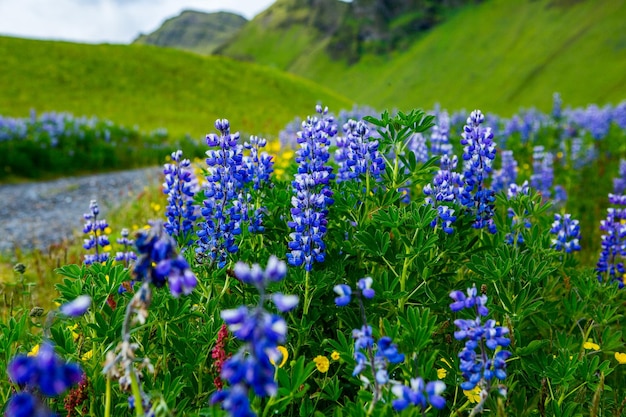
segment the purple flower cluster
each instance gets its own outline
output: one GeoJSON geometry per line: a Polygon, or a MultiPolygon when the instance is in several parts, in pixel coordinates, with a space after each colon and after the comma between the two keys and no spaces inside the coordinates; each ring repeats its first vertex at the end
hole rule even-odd
{"type": "Polygon", "coordinates": [[[438,114],[438,122],[432,129],[430,137],[430,151],[433,156],[438,155],[450,155],[452,151],[452,146],[449,141],[450,119],[446,111],[443,111],[438,114]]]}
{"type": "Polygon", "coordinates": [[[18,355],[9,363],[7,370],[11,381],[21,387],[23,391],[15,394],[9,399],[5,413],[5,417],[50,416],[55,416],[43,403],[35,393],[39,393],[46,397],[57,397],[66,391],[72,386],[79,383],[83,376],[83,372],[77,364],[67,363],[61,358],[55,354],[53,345],[46,340],[41,346],[36,356],[18,355]]]}
{"type": "Polygon", "coordinates": [[[178,239],[181,244],[190,244],[194,241],[191,237],[193,233],[194,223],[197,218],[196,213],[197,207],[194,203],[194,196],[198,189],[198,182],[192,170],[190,160],[182,158],[183,153],[180,149],[171,154],[172,163],[165,164],[163,172],[165,176],[165,181],[163,184],[163,193],[167,195],[167,204],[165,213],[167,220],[165,224],[165,228],[168,234],[178,239]]]}
{"type": "Polygon", "coordinates": [[[110,244],[108,237],[105,231],[109,224],[103,219],[99,220],[98,217],[100,211],[96,200],[91,200],[90,205],[90,213],[85,213],[83,216],[86,221],[82,232],[88,236],[84,241],[83,247],[87,250],[95,249],[93,254],[85,254],[84,263],[85,265],[89,265],[95,262],[106,262],[109,258],[109,253],[102,250],[110,244]]]}
{"type": "Polygon", "coordinates": [[[501,160],[502,164],[500,170],[495,170],[493,174],[492,189],[496,192],[508,189],[510,184],[516,183],[518,172],[518,165],[513,155],[513,151],[509,150],[502,150],[501,155],[501,160]]]}
{"type": "Polygon", "coordinates": [[[620,161],[618,173],[618,177],[613,179],[613,194],[618,195],[622,195],[626,193],[626,159],[620,159],[620,161]]]}
{"type": "MultiPolygon", "coordinates": [[[[338,294],[338,297],[335,298],[335,304],[340,307],[345,306],[350,303],[352,295],[352,291],[351,287],[345,284],[339,284],[334,287],[334,292],[338,294]]],[[[371,299],[376,295],[374,291],[371,287],[374,280],[370,277],[366,277],[361,279],[357,282],[357,286],[358,290],[357,295],[362,295],[364,298],[371,299]]]]}
{"type": "Polygon", "coordinates": [[[337,138],[337,145],[338,149],[335,153],[335,159],[338,165],[337,182],[347,181],[353,179],[359,181],[361,176],[369,174],[375,181],[379,181],[381,174],[385,168],[383,157],[378,150],[379,146],[378,140],[370,140],[370,130],[365,122],[361,121],[356,121],[351,119],[343,125],[343,130],[345,135],[337,138]]]}
{"type": "Polygon", "coordinates": [[[485,128],[480,125],[484,120],[484,115],[478,110],[474,110],[467,119],[467,123],[464,127],[461,143],[464,147],[463,159],[464,163],[464,171],[463,176],[464,186],[459,198],[461,204],[469,208],[475,219],[472,227],[479,229],[486,227],[490,233],[496,233],[496,226],[493,220],[495,201],[495,192],[487,187],[486,182],[489,174],[492,170],[492,164],[496,154],[496,146],[493,141],[493,134],[490,128],[485,128]]]}
{"type": "Polygon", "coordinates": [[[249,156],[244,156],[244,165],[247,170],[248,178],[252,185],[255,201],[250,201],[254,198],[249,194],[246,194],[247,205],[249,209],[249,213],[245,213],[245,217],[249,222],[248,230],[253,233],[262,233],[264,230],[263,221],[263,217],[266,211],[265,207],[261,205],[260,196],[260,192],[265,186],[270,184],[270,176],[273,171],[273,167],[274,163],[271,155],[261,149],[265,147],[267,143],[267,139],[255,136],[251,136],[248,141],[244,142],[243,147],[251,152],[249,156]]]}
{"type": "Polygon", "coordinates": [[[423,163],[429,160],[429,154],[426,137],[421,133],[414,133],[408,138],[407,143],[407,149],[415,155],[416,161],[423,163]]]}
{"type": "Polygon", "coordinates": [[[137,257],[134,251],[131,249],[134,244],[134,240],[129,238],[129,231],[126,227],[121,230],[121,237],[116,240],[119,245],[120,243],[123,247],[123,250],[116,253],[115,260],[120,262],[124,262],[127,268],[131,261],[136,261],[137,257]]]}
{"type": "MultiPolygon", "coordinates": [[[[524,215],[528,214],[525,212],[521,215],[515,212],[513,208],[509,207],[507,211],[507,215],[511,220],[511,231],[505,235],[505,242],[510,245],[517,244],[522,244],[524,241],[521,231],[521,227],[528,229],[532,226],[529,219],[524,215]]],[[[508,199],[516,198],[519,195],[529,195],[529,187],[527,179],[522,185],[520,185],[513,183],[508,186],[507,195],[508,199]]]]}
{"type": "Polygon", "coordinates": [[[149,231],[142,230],[137,234],[135,242],[139,256],[134,267],[134,273],[136,281],[147,281],[158,287],[164,286],[166,281],[173,296],[177,297],[183,294],[188,295],[195,288],[197,281],[186,260],[176,252],[176,242],[165,232],[162,224],[158,222],[153,224],[149,231]]]}
{"type": "Polygon", "coordinates": [[[460,363],[460,369],[465,380],[461,385],[462,390],[471,390],[480,384],[481,388],[488,392],[493,379],[505,380],[506,376],[506,359],[512,354],[508,351],[501,348],[509,347],[508,328],[496,325],[495,320],[489,319],[483,325],[481,317],[488,315],[486,294],[478,296],[476,286],[467,289],[466,294],[460,291],[453,291],[450,295],[454,302],[449,306],[454,313],[467,309],[475,310],[476,319],[458,319],[453,322],[459,328],[453,335],[459,341],[466,340],[463,350],[459,353],[460,363]],[[489,350],[494,351],[493,355],[489,350]]]}
{"type": "MultiPolygon", "coordinates": [[[[624,265],[624,257],[626,257],[626,209],[619,207],[611,207],[607,209],[607,218],[601,221],[600,229],[604,232],[601,237],[601,251],[596,268],[597,276],[599,281],[605,280],[618,283],[619,288],[624,288],[624,275],[626,272],[624,265]]],[[[609,199],[610,203],[622,206],[626,206],[626,196],[621,196],[609,194],[609,199]]]]}
{"type": "Polygon", "coordinates": [[[336,135],[337,127],[332,117],[328,116],[328,109],[317,105],[316,110],[320,117],[308,117],[306,121],[302,123],[302,130],[297,132],[297,140],[300,147],[296,152],[296,161],[299,166],[291,185],[295,194],[292,198],[291,219],[287,224],[293,231],[290,235],[289,247],[290,251],[287,255],[288,264],[295,266],[304,265],[305,271],[311,271],[314,262],[323,262],[325,258],[325,244],[323,240],[327,230],[327,223],[328,207],[335,201],[332,199],[333,193],[328,182],[333,178],[332,167],[328,165],[330,139],[336,135]]]}
{"type": "MultiPolygon", "coordinates": [[[[259,304],[252,309],[242,306],[236,309],[222,311],[221,316],[235,337],[245,343],[236,354],[225,361],[220,376],[230,385],[211,397],[211,404],[221,403],[223,409],[235,417],[255,416],[249,401],[249,390],[257,397],[274,396],[277,391],[277,384],[274,378],[275,368],[271,361],[277,362],[279,354],[277,347],[286,341],[287,325],[284,319],[265,310],[264,306],[267,296],[264,289],[271,283],[281,281],[286,276],[287,268],[285,263],[271,256],[264,271],[257,263],[251,267],[241,262],[237,263],[234,268],[235,277],[242,282],[256,287],[260,294],[259,304]]],[[[283,295],[278,293],[270,297],[280,312],[288,312],[297,306],[298,300],[297,296],[283,295]]]]}
{"type": "Polygon", "coordinates": [[[220,135],[212,133],[206,136],[207,146],[218,147],[207,151],[206,163],[208,167],[206,177],[205,198],[201,212],[205,219],[197,233],[199,238],[197,251],[207,256],[221,268],[226,264],[228,253],[237,252],[238,248],[234,237],[241,234],[241,224],[246,214],[246,210],[243,192],[244,185],[248,179],[248,171],[243,162],[243,146],[238,144],[239,132],[231,134],[229,121],[225,119],[217,119],[214,127],[219,131],[220,135]]]}
{"type": "Polygon", "coordinates": [[[570,253],[574,251],[580,251],[581,249],[579,241],[580,239],[580,228],[578,220],[572,219],[570,214],[564,214],[563,216],[559,214],[554,214],[554,221],[551,228],[550,233],[556,235],[552,240],[552,246],[559,251],[565,251],[566,253],[570,253]]]}
{"type": "Polygon", "coordinates": [[[402,385],[394,385],[391,390],[397,398],[392,401],[392,407],[397,411],[402,411],[410,405],[418,406],[425,410],[429,404],[438,409],[442,409],[445,405],[445,398],[441,395],[446,387],[444,382],[438,380],[425,383],[421,377],[416,378],[410,378],[410,386],[402,385]]]}
{"type": "Polygon", "coordinates": [[[553,156],[551,152],[547,152],[543,146],[535,146],[533,149],[533,173],[530,179],[530,186],[536,190],[541,194],[543,200],[545,201],[549,199],[551,195],[551,190],[554,181],[553,156]]]}
{"type": "Polygon", "coordinates": [[[463,186],[463,181],[461,175],[454,171],[457,167],[458,159],[455,154],[451,157],[445,154],[441,157],[440,164],[440,168],[434,178],[432,184],[427,184],[423,190],[426,197],[425,202],[433,207],[437,210],[438,215],[430,225],[435,228],[439,223],[443,230],[448,234],[453,233],[452,223],[457,219],[454,215],[455,210],[446,204],[456,202],[463,186]]]}

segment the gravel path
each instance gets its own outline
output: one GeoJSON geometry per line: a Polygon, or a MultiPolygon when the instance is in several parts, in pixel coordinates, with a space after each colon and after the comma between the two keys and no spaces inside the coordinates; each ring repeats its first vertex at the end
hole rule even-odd
{"type": "Polygon", "coordinates": [[[0,185],[0,252],[12,251],[17,247],[25,249],[47,249],[52,244],[71,238],[82,231],[83,214],[89,211],[90,200],[97,199],[100,208],[101,218],[105,218],[106,213],[128,197],[129,193],[138,194],[145,186],[162,183],[162,168],[155,167],[135,170],[78,177],[70,177],[52,181],[11,185],[0,185]]]}

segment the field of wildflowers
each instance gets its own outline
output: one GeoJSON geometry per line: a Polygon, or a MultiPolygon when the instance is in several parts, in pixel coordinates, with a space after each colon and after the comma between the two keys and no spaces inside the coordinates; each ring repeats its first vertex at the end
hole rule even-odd
{"type": "MultiPolygon", "coordinates": [[[[101,218],[97,201],[85,202],[84,257],[80,262],[60,266],[54,299],[58,306],[46,311],[23,301],[0,326],[0,366],[9,376],[0,380],[0,398],[6,416],[92,415],[105,416],[269,416],[495,415],[500,416],[621,416],[626,408],[626,346],[621,332],[626,246],[626,156],[626,105],[564,109],[557,94],[551,115],[528,109],[507,120],[477,110],[450,114],[443,110],[373,114],[361,108],[335,116],[319,104],[314,115],[287,126],[281,134],[281,153],[272,156],[267,139],[235,133],[227,119],[219,119],[206,138],[206,154],[200,164],[191,163],[184,151],[174,151],[164,169],[161,210],[146,228],[123,229],[115,244],[108,235],[109,223],[101,218]]],[[[24,265],[16,265],[16,275],[24,275],[24,265]]]]}

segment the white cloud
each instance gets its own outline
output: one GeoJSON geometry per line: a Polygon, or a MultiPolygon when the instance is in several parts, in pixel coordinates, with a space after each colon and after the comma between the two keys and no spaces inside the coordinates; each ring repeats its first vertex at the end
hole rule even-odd
{"type": "Polygon", "coordinates": [[[209,12],[220,11],[229,11],[238,13],[249,19],[268,7],[274,0],[91,0],[0,0],[0,34],[13,36],[43,39],[55,39],[95,43],[103,42],[118,43],[129,43],[141,33],[148,33],[158,28],[164,20],[179,14],[182,10],[191,9],[209,12]]]}

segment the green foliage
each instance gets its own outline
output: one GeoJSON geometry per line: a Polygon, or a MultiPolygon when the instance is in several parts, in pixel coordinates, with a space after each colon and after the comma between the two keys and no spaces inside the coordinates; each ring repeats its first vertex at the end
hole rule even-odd
{"type": "MultiPolygon", "coordinates": [[[[620,415],[626,384],[626,370],[619,355],[625,348],[621,325],[626,294],[614,284],[598,282],[594,270],[580,265],[578,258],[553,250],[549,234],[553,209],[534,193],[509,199],[499,194],[496,206],[498,232],[492,235],[472,227],[472,215],[456,204],[458,216],[452,235],[430,225],[438,213],[424,201],[423,188],[431,179],[436,159],[421,163],[403,154],[411,134],[428,130],[433,119],[419,110],[367,119],[379,129],[381,147],[387,158],[386,175],[377,183],[365,173],[355,181],[332,183],[335,202],[329,209],[325,262],[316,264],[310,272],[290,266],[286,280],[269,284],[268,293],[299,294],[301,302],[297,310],[284,316],[288,327],[287,351],[289,356],[284,365],[276,365],[277,394],[269,399],[250,395],[252,407],[259,415],[320,416],[466,415],[476,406],[458,385],[463,381],[458,354],[464,343],[455,338],[455,321],[467,315],[450,311],[450,292],[475,287],[488,297],[489,318],[508,329],[511,342],[506,379],[490,388],[483,405],[485,415],[546,416],[577,416],[596,409],[596,415],[620,415]],[[353,329],[361,329],[365,322],[371,326],[374,339],[389,336],[405,356],[401,362],[387,366],[391,380],[404,384],[419,376],[430,382],[440,378],[446,385],[444,410],[411,408],[398,414],[392,407],[395,396],[388,386],[373,391],[375,376],[368,367],[359,375],[352,375],[355,366],[353,329]],[[336,307],[333,286],[345,283],[355,290],[357,281],[366,276],[373,278],[374,299],[336,307]],[[506,243],[511,229],[509,208],[529,219],[533,227],[512,230],[522,235],[524,242],[506,243]],[[313,283],[308,312],[301,304],[307,280],[313,283]],[[329,360],[327,369],[313,361],[321,356],[329,360]]],[[[268,214],[264,219],[265,232],[261,236],[242,231],[239,252],[231,254],[224,270],[202,262],[192,247],[180,248],[199,279],[198,287],[188,296],[173,298],[166,288],[155,289],[146,323],[133,323],[130,340],[138,345],[137,357],[150,359],[154,372],[143,369],[142,385],[158,415],[224,415],[218,406],[208,405],[217,375],[212,353],[222,321],[219,311],[257,303],[257,294],[232,276],[237,260],[264,265],[271,254],[284,258],[287,248],[291,181],[275,177],[263,197],[268,214]]],[[[133,278],[132,271],[111,262],[90,266],[67,265],[57,268],[56,300],[62,304],[84,293],[94,299],[89,314],[77,319],[56,319],[49,329],[58,353],[82,364],[89,380],[89,394],[84,406],[93,415],[101,415],[108,397],[113,401],[112,416],[130,416],[127,393],[114,383],[109,395],[102,365],[107,355],[119,345],[125,310],[134,294],[117,292],[121,284],[133,278]]],[[[0,324],[0,369],[17,353],[26,353],[41,340],[40,321],[25,314],[28,304],[24,309],[0,324]]],[[[0,380],[0,399],[6,400],[14,387],[8,380],[0,380]]],[[[226,354],[234,354],[241,343],[231,335],[225,341],[226,354]]],[[[61,401],[49,404],[57,411],[62,411],[61,401]]]]}

